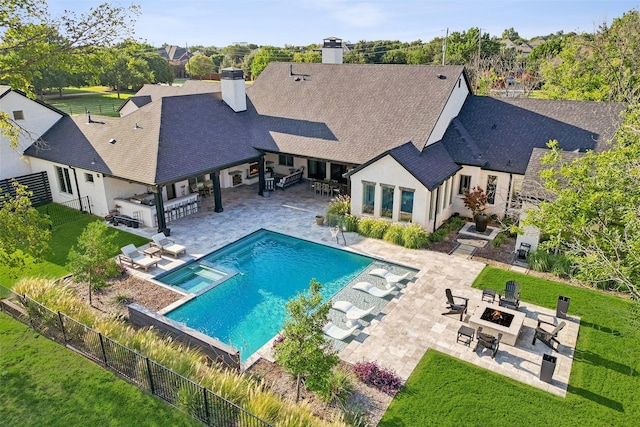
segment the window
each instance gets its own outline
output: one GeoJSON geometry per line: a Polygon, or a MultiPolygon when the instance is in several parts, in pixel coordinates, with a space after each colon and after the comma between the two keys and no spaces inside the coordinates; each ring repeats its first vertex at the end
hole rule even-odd
{"type": "Polygon", "coordinates": [[[405,189],[401,189],[401,198],[400,217],[400,221],[411,222],[412,220],[413,205],[414,199],[414,190],[405,189]]]}
{"type": "Polygon", "coordinates": [[[430,200],[429,216],[429,220],[433,220],[435,215],[435,211],[437,203],[437,190],[435,189],[429,194],[431,195],[430,200]]]}
{"type": "Polygon", "coordinates": [[[488,174],[487,186],[486,190],[487,198],[487,203],[493,205],[495,202],[495,196],[497,184],[497,176],[489,175],[488,174]]]}
{"type": "Polygon", "coordinates": [[[363,196],[362,209],[362,213],[373,214],[374,212],[375,190],[375,184],[371,183],[363,182],[363,196]]]}
{"type": "Polygon", "coordinates": [[[294,164],[293,159],[294,161],[293,156],[284,154],[280,154],[279,157],[279,165],[284,166],[293,167],[294,164]]]}
{"type": "Polygon", "coordinates": [[[466,191],[470,190],[471,186],[471,176],[465,175],[460,175],[459,187],[458,194],[460,195],[464,195],[466,191]]]}
{"type": "Polygon", "coordinates": [[[394,188],[389,186],[383,185],[382,188],[382,205],[381,216],[391,218],[393,214],[394,188]]]}
{"type": "Polygon", "coordinates": [[[449,187],[449,197],[448,195],[449,201],[448,200],[449,207],[452,203],[453,199],[453,187],[454,187],[453,183],[454,177],[452,176],[449,180],[451,185],[449,187]]]}
{"type": "Polygon", "coordinates": [[[17,111],[13,111],[13,116],[14,120],[24,120],[24,114],[23,110],[15,110],[17,111]]]}
{"type": "Polygon", "coordinates": [[[56,172],[58,180],[59,190],[64,193],[73,194],[73,191],[71,186],[71,182],[70,178],[69,169],[56,166],[56,172]]]}
{"type": "Polygon", "coordinates": [[[319,161],[315,160],[307,160],[308,170],[308,177],[314,179],[323,180],[327,178],[326,173],[326,162],[319,161]]]}
{"type": "Polygon", "coordinates": [[[94,182],[94,178],[93,174],[87,173],[85,173],[85,181],[89,183],[93,183],[94,182]]]}

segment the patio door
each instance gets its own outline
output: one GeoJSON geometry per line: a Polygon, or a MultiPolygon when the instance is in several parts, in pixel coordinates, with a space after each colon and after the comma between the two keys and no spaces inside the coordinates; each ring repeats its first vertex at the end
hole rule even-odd
{"type": "Polygon", "coordinates": [[[171,200],[176,198],[177,197],[176,193],[175,184],[173,183],[166,186],[167,200],[171,200]]]}
{"type": "Polygon", "coordinates": [[[339,164],[331,163],[331,177],[330,175],[331,180],[334,180],[341,183],[346,183],[347,179],[342,176],[347,172],[347,166],[342,164],[339,164]]]}
{"type": "Polygon", "coordinates": [[[309,158],[308,163],[308,177],[315,179],[322,180],[326,179],[326,162],[319,161],[315,160],[310,160],[309,158]]]}

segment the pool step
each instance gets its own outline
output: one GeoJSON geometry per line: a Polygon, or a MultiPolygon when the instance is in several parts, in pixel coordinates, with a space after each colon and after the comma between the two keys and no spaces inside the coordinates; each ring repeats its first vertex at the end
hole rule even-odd
{"type": "Polygon", "coordinates": [[[195,275],[212,280],[213,281],[217,281],[226,276],[226,274],[222,272],[203,268],[195,273],[195,275]]]}

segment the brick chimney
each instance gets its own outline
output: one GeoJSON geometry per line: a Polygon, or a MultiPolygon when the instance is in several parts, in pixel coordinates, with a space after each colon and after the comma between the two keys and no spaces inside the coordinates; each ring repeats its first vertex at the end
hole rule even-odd
{"type": "Polygon", "coordinates": [[[239,112],[246,111],[246,93],[244,75],[241,69],[233,67],[230,67],[222,69],[221,82],[222,100],[235,112],[239,112]]]}
{"type": "Polygon", "coordinates": [[[324,39],[323,38],[322,57],[322,64],[343,64],[343,46],[342,39],[335,37],[329,37],[324,39]]]}

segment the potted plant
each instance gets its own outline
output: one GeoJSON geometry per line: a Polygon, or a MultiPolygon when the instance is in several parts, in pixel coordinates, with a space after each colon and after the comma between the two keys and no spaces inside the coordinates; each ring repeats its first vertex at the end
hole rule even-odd
{"type": "Polygon", "coordinates": [[[317,225],[323,225],[324,221],[324,216],[322,215],[317,215],[315,216],[317,225]]]}
{"type": "Polygon", "coordinates": [[[481,232],[485,232],[489,221],[489,216],[484,213],[488,199],[487,195],[483,189],[477,186],[470,190],[465,190],[465,194],[463,200],[465,206],[472,211],[472,216],[476,225],[476,231],[481,232]]]}

